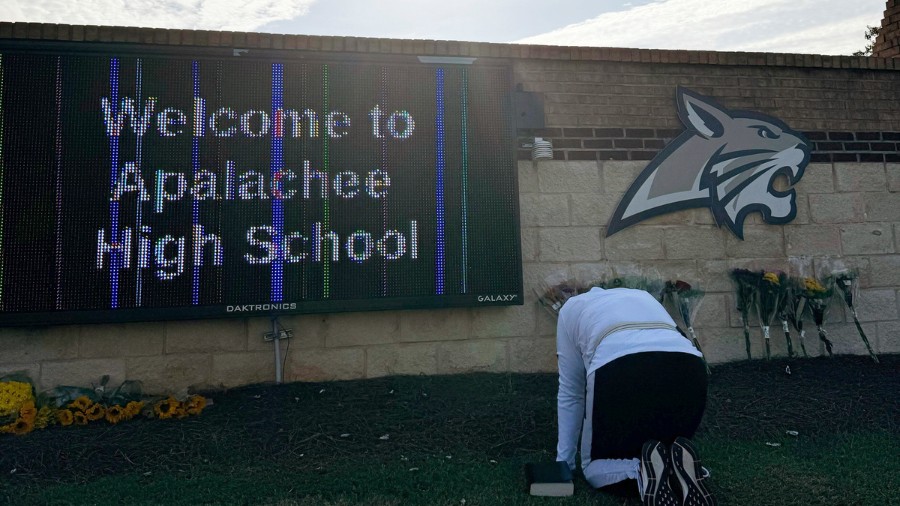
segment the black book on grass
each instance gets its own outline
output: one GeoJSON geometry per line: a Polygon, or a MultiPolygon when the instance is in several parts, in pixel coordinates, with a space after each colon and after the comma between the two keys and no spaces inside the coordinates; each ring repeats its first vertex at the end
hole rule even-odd
{"type": "Polygon", "coordinates": [[[529,493],[534,496],[542,496],[561,497],[573,495],[574,491],[573,479],[571,471],[566,462],[558,461],[555,462],[528,463],[525,467],[526,481],[529,493]]]}

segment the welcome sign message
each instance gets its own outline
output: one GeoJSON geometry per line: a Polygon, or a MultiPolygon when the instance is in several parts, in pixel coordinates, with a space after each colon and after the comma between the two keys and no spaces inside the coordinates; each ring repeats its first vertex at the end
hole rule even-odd
{"type": "Polygon", "coordinates": [[[521,303],[521,263],[518,239],[516,179],[512,162],[508,70],[501,67],[389,62],[296,61],[245,57],[197,58],[182,54],[149,57],[6,50],[0,54],[2,145],[0,322],[15,323],[128,320],[258,314],[521,303]]]}

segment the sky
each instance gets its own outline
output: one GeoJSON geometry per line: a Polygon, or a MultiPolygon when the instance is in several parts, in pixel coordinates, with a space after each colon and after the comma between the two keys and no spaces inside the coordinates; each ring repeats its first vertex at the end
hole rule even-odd
{"type": "Polygon", "coordinates": [[[10,21],[244,31],[273,33],[500,42],[556,45],[827,54],[831,55],[850,54],[865,47],[866,26],[880,26],[886,0],[465,0],[0,0],[0,21],[10,21]]]}

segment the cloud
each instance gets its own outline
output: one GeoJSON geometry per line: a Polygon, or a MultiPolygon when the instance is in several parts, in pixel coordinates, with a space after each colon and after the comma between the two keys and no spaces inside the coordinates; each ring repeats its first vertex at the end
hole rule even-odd
{"type": "Polygon", "coordinates": [[[108,25],[192,29],[203,29],[237,31],[251,31],[273,21],[288,20],[304,14],[316,0],[74,0],[3,0],[3,11],[0,18],[5,21],[16,21],[94,25],[108,25]]]}
{"type": "Polygon", "coordinates": [[[659,0],[652,3],[616,12],[605,13],[595,18],[515,42],[533,44],[731,51],[750,51],[828,54],[849,54],[866,46],[864,35],[867,25],[879,25],[885,6],[884,0],[855,0],[850,8],[846,0],[659,0]]]}

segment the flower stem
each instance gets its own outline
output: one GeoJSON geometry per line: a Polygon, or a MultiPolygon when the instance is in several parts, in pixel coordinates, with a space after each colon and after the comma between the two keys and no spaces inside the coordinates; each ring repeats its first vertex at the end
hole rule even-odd
{"type": "Polygon", "coordinates": [[[693,343],[699,352],[704,355],[702,357],[707,374],[711,376],[711,370],[706,360],[705,355],[703,352],[698,339],[694,330],[692,326],[688,327],[689,335],[690,333],[693,343]]]}
{"type": "Polygon", "coordinates": [[[790,332],[790,328],[787,320],[782,320],[782,325],[785,335],[788,353],[788,357],[793,357],[794,353],[792,343],[790,332]]]}
{"type": "Polygon", "coordinates": [[[769,360],[771,359],[770,348],[770,330],[768,325],[764,325],[762,328],[763,330],[763,334],[765,345],[766,355],[766,359],[769,360]]]}
{"type": "Polygon", "coordinates": [[[752,359],[751,354],[751,349],[750,334],[748,318],[746,311],[742,313],[742,319],[745,341],[748,360],[752,359]]]}
{"type": "Polygon", "coordinates": [[[873,350],[861,325],[857,316],[855,309],[851,306],[854,322],[859,334],[863,341],[870,355],[875,363],[880,363],[878,358],[876,354],[873,350]]]}
{"type": "Polygon", "coordinates": [[[825,345],[829,356],[833,356],[833,352],[832,349],[833,345],[831,341],[827,339],[827,335],[826,332],[822,326],[817,326],[818,334],[820,339],[825,345]]]}

